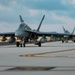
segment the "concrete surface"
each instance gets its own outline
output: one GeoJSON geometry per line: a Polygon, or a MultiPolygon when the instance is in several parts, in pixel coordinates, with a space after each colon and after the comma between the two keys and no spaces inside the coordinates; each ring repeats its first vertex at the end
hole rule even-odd
{"type": "Polygon", "coordinates": [[[71,42],[67,43],[55,42],[50,42],[52,43],[48,43],[42,44],[42,47],[39,47],[32,44],[27,44],[25,48],[24,47],[20,48],[20,47],[18,48],[14,45],[10,45],[0,46],[0,75],[75,75],[75,43],[71,42]]]}

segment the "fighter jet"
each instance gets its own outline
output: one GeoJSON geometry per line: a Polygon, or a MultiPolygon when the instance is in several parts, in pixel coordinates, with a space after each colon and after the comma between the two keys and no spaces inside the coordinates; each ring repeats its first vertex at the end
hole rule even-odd
{"type": "MultiPolygon", "coordinates": [[[[4,37],[2,39],[2,41],[6,41],[7,40],[6,36],[7,38],[9,35],[10,39],[9,37],[8,42],[11,43],[16,42],[16,46],[19,47],[25,47],[26,43],[30,41],[29,40],[31,41],[32,39],[34,44],[39,46],[40,47],[41,47],[41,43],[43,43],[47,42],[46,36],[50,36],[59,37],[63,37],[65,34],[64,32],[64,34],[55,32],[40,32],[40,28],[45,17],[45,15],[43,15],[43,17],[37,29],[35,30],[31,29],[24,21],[25,20],[23,20],[21,15],[19,15],[20,19],[20,23],[21,22],[18,29],[14,32],[4,33],[0,33],[0,36],[4,37]],[[15,37],[19,38],[20,40],[21,41],[16,41],[15,37]],[[38,41],[37,39],[41,36],[42,38],[38,41]]],[[[71,34],[67,34],[65,35],[70,35],[68,36],[74,37],[75,35],[71,34]]]]}
{"type": "Polygon", "coordinates": [[[68,42],[68,40],[71,40],[75,42],[74,39],[74,37],[69,36],[72,35],[73,35],[75,30],[75,26],[74,28],[72,32],[73,33],[71,33],[62,26],[63,30],[65,34],[63,37],[64,39],[63,43],[64,41],[68,42]]]}
{"type": "Polygon", "coordinates": [[[75,28],[74,26],[74,28],[72,32],[73,33],[71,33],[62,26],[64,33],[70,34],[74,34],[75,28]]]}
{"type": "Polygon", "coordinates": [[[19,47],[19,44],[22,48],[22,46],[25,47],[25,45],[28,41],[30,38],[30,40],[34,40],[34,44],[39,46],[40,47],[41,47],[41,43],[43,43],[47,41],[46,37],[48,34],[48,36],[52,34],[56,34],[56,32],[49,32],[51,33],[41,32],[39,31],[43,21],[45,17],[45,15],[43,15],[43,17],[37,29],[38,30],[33,30],[25,23],[24,22],[24,21],[21,16],[20,14],[20,21],[21,23],[19,27],[15,32],[15,36],[20,38],[21,40],[21,42],[16,42],[16,46],[19,47]],[[38,36],[42,36],[43,37],[39,40],[41,41],[37,41],[37,39],[40,37],[38,36]]]}

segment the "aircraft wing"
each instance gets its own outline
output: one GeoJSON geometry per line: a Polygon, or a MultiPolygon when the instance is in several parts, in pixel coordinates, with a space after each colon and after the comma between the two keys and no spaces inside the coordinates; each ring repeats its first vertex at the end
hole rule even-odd
{"type": "Polygon", "coordinates": [[[52,35],[56,36],[60,35],[56,32],[37,32],[37,35],[41,36],[45,35],[46,36],[51,36],[52,35]]]}
{"type": "Polygon", "coordinates": [[[15,36],[15,32],[7,32],[5,33],[0,33],[0,36],[15,36]]]}
{"type": "Polygon", "coordinates": [[[42,35],[47,36],[51,36],[52,35],[56,37],[65,37],[63,36],[75,37],[75,35],[73,34],[62,33],[52,32],[37,32],[36,34],[40,36],[44,36],[42,35]]]}
{"type": "Polygon", "coordinates": [[[56,35],[56,37],[58,33],[56,32],[42,32],[38,31],[38,32],[34,30],[25,30],[25,31],[36,35],[41,36],[45,35],[46,36],[56,35]]]}
{"type": "Polygon", "coordinates": [[[55,34],[56,36],[57,32],[39,32],[38,30],[38,32],[35,30],[24,30],[27,32],[41,36],[44,35],[50,35],[55,34]]]}
{"type": "Polygon", "coordinates": [[[39,32],[41,31],[38,32],[34,30],[33,31],[31,30],[26,30],[26,32],[27,32],[38,35],[39,36],[44,36],[42,35],[46,36],[50,36],[53,35],[54,36],[61,37],[65,35],[72,37],[72,36],[75,37],[75,35],[73,34],[62,33],[52,32],[39,32]]]}

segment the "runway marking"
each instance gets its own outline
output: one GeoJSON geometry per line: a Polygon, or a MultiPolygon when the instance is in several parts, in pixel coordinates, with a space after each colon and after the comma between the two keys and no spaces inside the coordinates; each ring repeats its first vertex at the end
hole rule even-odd
{"type": "MultiPolygon", "coordinates": [[[[23,56],[24,58],[24,56],[29,57],[47,57],[45,56],[40,56],[38,55],[50,54],[63,52],[74,51],[75,49],[69,49],[65,50],[60,50],[49,52],[36,53],[32,54],[24,54],[19,56],[23,56]]],[[[68,57],[67,55],[66,57],[68,57]]]]}
{"type": "MultiPolygon", "coordinates": [[[[16,71],[74,71],[75,73],[75,66],[14,66],[16,67],[10,66],[9,68],[2,70],[0,70],[0,72],[4,72],[9,71],[7,72],[16,71]],[[12,68],[11,69],[11,67],[12,67],[12,68]]],[[[3,67],[4,67],[4,66],[3,65],[3,67]]],[[[7,65],[7,67],[8,67],[8,66],[7,65]]],[[[0,66],[0,68],[1,68],[1,67],[0,66]]]]}

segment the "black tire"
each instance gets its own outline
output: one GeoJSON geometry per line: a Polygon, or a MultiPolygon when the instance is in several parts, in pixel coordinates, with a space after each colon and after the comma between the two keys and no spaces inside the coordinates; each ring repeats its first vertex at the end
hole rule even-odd
{"type": "Polygon", "coordinates": [[[41,42],[40,43],[39,41],[38,46],[41,47],[41,42]]]}
{"type": "Polygon", "coordinates": [[[19,42],[16,42],[16,47],[19,47],[19,42]]]}
{"type": "Polygon", "coordinates": [[[22,47],[22,44],[20,44],[20,47],[22,47]]]}
{"type": "Polygon", "coordinates": [[[62,40],[62,43],[64,43],[64,40],[62,40]]]}
{"type": "Polygon", "coordinates": [[[73,42],[75,43],[75,39],[73,42]]]}
{"type": "Polygon", "coordinates": [[[23,47],[25,47],[25,43],[24,42],[23,47]]]}

